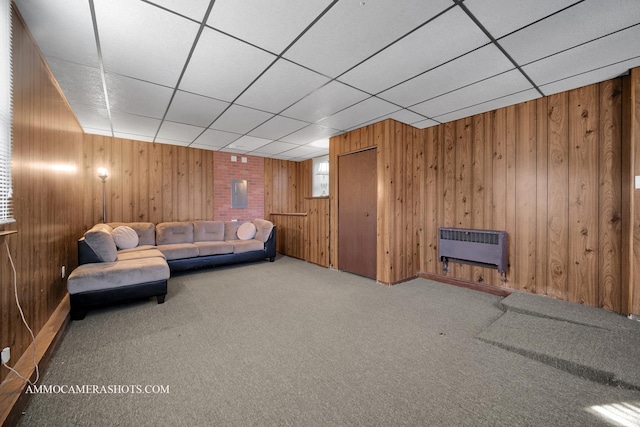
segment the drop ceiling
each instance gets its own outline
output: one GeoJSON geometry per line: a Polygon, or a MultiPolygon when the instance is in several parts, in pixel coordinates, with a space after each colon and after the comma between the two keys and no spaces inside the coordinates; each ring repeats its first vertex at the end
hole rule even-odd
{"type": "Polygon", "coordinates": [[[83,128],[88,133],[298,161],[328,154],[327,138],[388,118],[423,128],[612,78],[640,65],[640,0],[429,0],[213,0],[15,0],[17,6],[83,128]]]}

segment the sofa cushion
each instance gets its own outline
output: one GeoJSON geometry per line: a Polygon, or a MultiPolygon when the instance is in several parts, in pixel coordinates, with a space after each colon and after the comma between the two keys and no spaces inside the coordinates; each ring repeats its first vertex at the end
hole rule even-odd
{"type": "Polygon", "coordinates": [[[254,239],[250,240],[237,240],[232,242],[233,246],[233,253],[240,253],[259,250],[264,250],[264,243],[258,240],[254,239]]]}
{"type": "Polygon", "coordinates": [[[134,250],[123,252],[118,252],[118,261],[134,259],[148,258],[151,257],[158,257],[165,258],[162,252],[156,249],[146,249],[142,250],[132,251],[134,250]]]}
{"type": "Polygon", "coordinates": [[[88,245],[95,253],[101,262],[114,262],[117,258],[117,250],[115,242],[111,233],[113,230],[108,224],[97,224],[96,225],[84,233],[85,241],[88,245]]]}
{"type": "Polygon", "coordinates": [[[216,255],[225,254],[229,254],[233,253],[233,244],[228,242],[220,241],[210,241],[206,242],[197,242],[193,243],[198,247],[199,256],[216,255]]]}
{"type": "Polygon", "coordinates": [[[237,231],[237,235],[240,240],[249,240],[253,239],[256,233],[256,227],[253,223],[249,222],[245,222],[247,223],[244,223],[239,227],[237,231]]]}
{"type": "Polygon", "coordinates": [[[155,249],[155,245],[140,245],[136,247],[128,249],[122,249],[118,250],[118,256],[120,256],[120,254],[131,252],[143,251],[144,250],[155,249]]]}
{"type": "Polygon", "coordinates": [[[67,287],[70,294],[122,287],[144,283],[165,280],[169,279],[170,273],[168,265],[165,260],[159,257],[152,257],[148,258],[104,263],[91,263],[82,265],[78,267],[68,276],[67,287]]]}
{"type": "Polygon", "coordinates": [[[242,223],[241,222],[233,221],[225,221],[224,224],[225,228],[224,233],[224,240],[227,241],[238,240],[237,231],[240,226],[242,223]]]}
{"type": "Polygon", "coordinates": [[[163,253],[167,260],[170,260],[197,257],[199,253],[198,246],[192,243],[177,243],[173,244],[159,245],[158,244],[157,249],[163,253]]]}
{"type": "Polygon", "coordinates": [[[223,221],[194,221],[194,242],[219,241],[224,241],[224,233],[225,227],[223,221]]]}
{"type": "Polygon", "coordinates": [[[273,223],[267,220],[261,219],[255,219],[251,222],[256,226],[256,234],[254,238],[264,243],[267,241],[270,235],[273,228],[273,223]]]}
{"type": "Polygon", "coordinates": [[[166,222],[160,223],[156,226],[156,245],[164,245],[186,243],[193,243],[193,232],[194,228],[192,222],[166,222]]]}
{"type": "Polygon", "coordinates": [[[131,223],[120,222],[108,223],[114,229],[120,226],[126,226],[131,228],[135,231],[138,236],[139,240],[139,245],[148,245],[155,246],[155,225],[150,222],[129,222],[131,223]]]}
{"type": "Polygon", "coordinates": [[[139,238],[137,234],[131,227],[125,226],[119,226],[113,229],[112,235],[116,245],[118,249],[129,249],[137,247],[139,242],[139,238]]]}

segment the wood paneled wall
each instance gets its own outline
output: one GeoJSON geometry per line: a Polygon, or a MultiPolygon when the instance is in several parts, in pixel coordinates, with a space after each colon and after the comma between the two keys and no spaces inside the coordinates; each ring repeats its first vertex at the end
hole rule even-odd
{"type": "MultiPolygon", "coordinates": [[[[82,232],[82,160],[82,130],[18,14],[13,13],[13,179],[15,223],[5,227],[18,232],[7,239],[17,272],[18,295],[26,318],[34,333],[39,333],[66,293],[66,282],[61,275],[61,266],[66,266],[68,274],[77,264],[76,240],[82,232]]],[[[15,364],[31,343],[31,337],[22,323],[13,294],[13,275],[4,245],[2,243],[0,265],[0,281],[2,285],[0,297],[0,345],[11,347],[10,367],[15,364]]],[[[8,371],[2,368],[0,379],[5,380],[8,371]]]]}
{"type": "Polygon", "coordinates": [[[299,213],[304,212],[304,198],[311,196],[311,178],[312,160],[301,162],[265,158],[264,173],[265,173],[264,210],[265,218],[269,218],[270,213],[299,213]]]}
{"type": "Polygon", "coordinates": [[[322,198],[307,198],[305,201],[307,217],[306,242],[307,253],[305,259],[310,262],[326,267],[329,267],[329,226],[330,222],[329,205],[329,197],[322,198]]]}
{"type": "MultiPolygon", "coordinates": [[[[377,281],[388,284],[396,283],[415,276],[419,264],[420,250],[420,235],[422,228],[420,206],[421,194],[420,190],[423,179],[424,159],[424,141],[422,131],[393,120],[383,121],[330,139],[330,165],[337,165],[339,156],[374,147],[377,152],[378,187],[377,226],[377,281]]],[[[330,265],[338,270],[338,229],[337,218],[334,214],[330,229],[330,265]]],[[[337,212],[338,177],[339,171],[333,166],[330,170],[330,199],[332,212],[337,212]]]]}
{"type": "Polygon", "coordinates": [[[424,198],[425,243],[420,270],[443,275],[437,256],[437,228],[443,226],[505,230],[509,233],[509,268],[506,284],[500,281],[495,270],[453,264],[449,275],[459,279],[491,284],[618,311],[624,311],[621,275],[622,151],[621,127],[622,107],[622,79],[615,79],[430,128],[425,130],[427,156],[424,198]]]}
{"type": "Polygon", "coordinates": [[[84,203],[83,226],[85,230],[102,221],[102,184],[97,175],[97,168],[104,166],[110,172],[106,183],[107,197],[107,222],[124,221],[122,222],[143,221],[157,223],[165,221],[178,221],[198,219],[214,220],[214,151],[163,144],[145,142],[87,134],[84,138],[83,173],[84,193],[82,198],[84,203]]]}
{"type": "Polygon", "coordinates": [[[623,179],[623,205],[624,209],[622,217],[623,227],[622,273],[623,282],[629,286],[623,290],[623,300],[628,300],[628,312],[640,316],[640,194],[634,185],[635,177],[640,175],[640,67],[631,70],[630,75],[623,80],[623,164],[623,179]]]}

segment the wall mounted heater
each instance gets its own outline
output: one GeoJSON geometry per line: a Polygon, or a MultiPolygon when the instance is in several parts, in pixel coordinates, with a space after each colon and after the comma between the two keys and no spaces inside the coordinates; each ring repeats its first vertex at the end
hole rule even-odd
{"type": "Polygon", "coordinates": [[[498,269],[502,281],[506,281],[506,273],[508,266],[508,236],[506,231],[480,230],[456,228],[439,228],[438,241],[439,258],[442,263],[444,272],[449,272],[448,261],[498,269]]]}

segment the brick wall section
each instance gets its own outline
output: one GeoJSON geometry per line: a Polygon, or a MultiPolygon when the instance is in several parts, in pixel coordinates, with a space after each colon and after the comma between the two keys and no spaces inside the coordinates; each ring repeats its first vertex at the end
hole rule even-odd
{"type": "Polygon", "coordinates": [[[264,217],[264,158],[223,152],[214,152],[214,219],[227,221],[232,219],[247,220],[264,217]],[[244,209],[237,209],[231,208],[231,183],[232,179],[246,179],[248,183],[248,207],[244,209]],[[237,162],[231,162],[231,155],[237,156],[237,162]],[[242,156],[247,158],[247,163],[241,163],[242,156]]]}

